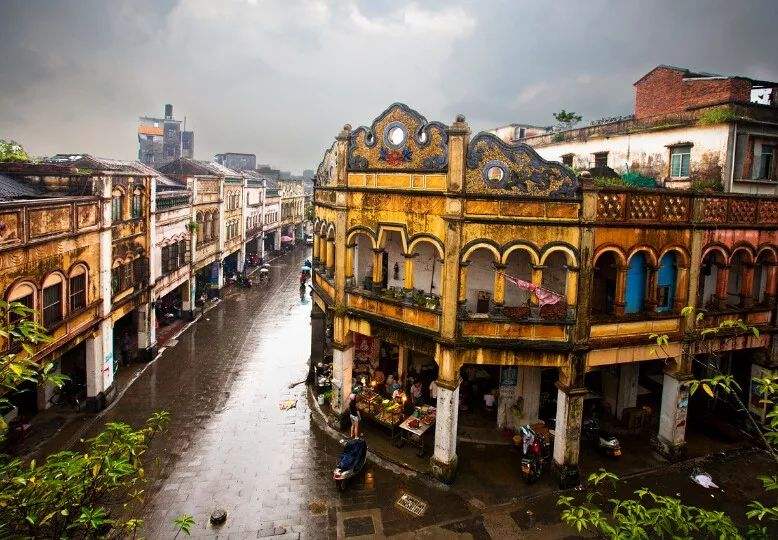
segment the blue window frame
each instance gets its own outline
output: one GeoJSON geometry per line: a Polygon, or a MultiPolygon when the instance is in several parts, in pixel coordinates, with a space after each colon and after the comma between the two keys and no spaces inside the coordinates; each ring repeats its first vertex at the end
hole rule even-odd
{"type": "Polygon", "coordinates": [[[673,310],[677,278],[677,273],[676,254],[673,252],[669,252],[664,255],[660,261],[657,279],[657,306],[656,310],[659,312],[668,312],[673,310]]]}
{"type": "Polygon", "coordinates": [[[628,266],[625,288],[625,313],[638,313],[644,310],[644,306],[646,289],[647,273],[645,256],[642,252],[638,252],[631,257],[628,266]]]}

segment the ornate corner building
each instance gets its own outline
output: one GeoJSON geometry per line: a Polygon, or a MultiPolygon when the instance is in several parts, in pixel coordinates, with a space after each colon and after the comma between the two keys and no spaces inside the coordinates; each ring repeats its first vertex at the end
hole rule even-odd
{"type": "Polygon", "coordinates": [[[330,336],[334,411],[343,411],[351,390],[378,369],[402,376],[434,373],[437,412],[431,470],[444,481],[453,479],[457,465],[457,431],[472,418],[481,393],[498,395],[494,411],[479,423],[511,428],[540,420],[555,421],[553,461],[562,484],[577,481],[582,420],[593,395],[620,421],[645,410],[652,410],[651,444],[668,457],[683,453],[687,430],[699,418],[689,413],[688,379],[695,373],[694,355],[704,349],[692,330],[693,319],[680,315],[684,306],[706,308],[703,325],[717,326],[721,320],[741,319],[761,329],[760,335],[742,335],[728,342],[727,367],[747,393],[753,368],[773,368],[778,251],[778,198],[661,189],[599,188],[561,164],[543,160],[529,145],[505,143],[492,133],[472,136],[463,116],[449,126],[428,120],[403,104],[393,104],[366,127],[345,126],[325,154],[317,172],[314,199],[313,360],[330,355],[320,336],[330,336]],[[651,334],[667,334],[669,342],[661,354],[652,350],[651,334]]]}

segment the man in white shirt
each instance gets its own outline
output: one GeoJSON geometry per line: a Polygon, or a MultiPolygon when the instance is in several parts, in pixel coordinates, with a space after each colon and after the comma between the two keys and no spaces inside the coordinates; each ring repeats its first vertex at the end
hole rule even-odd
{"type": "Polygon", "coordinates": [[[438,388],[436,380],[434,380],[430,383],[429,388],[431,401],[436,402],[437,398],[438,388]]]}

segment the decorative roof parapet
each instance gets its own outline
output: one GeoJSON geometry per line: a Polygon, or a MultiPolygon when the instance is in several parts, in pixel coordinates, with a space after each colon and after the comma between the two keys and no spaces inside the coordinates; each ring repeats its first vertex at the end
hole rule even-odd
{"type": "Polygon", "coordinates": [[[394,103],[378,116],[369,127],[361,126],[350,133],[347,154],[348,171],[391,171],[444,172],[448,166],[447,126],[439,122],[429,122],[418,112],[401,103],[394,103]]]}
{"type": "Polygon", "coordinates": [[[574,172],[560,163],[546,161],[529,146],[523,143],[507,144],[494,134],[481,132],[471,140],[467,149],[465,179],[465,191],[469,193],[510,194],[559,198],[577,198],[579,191],[579,181],[574,172]]]}

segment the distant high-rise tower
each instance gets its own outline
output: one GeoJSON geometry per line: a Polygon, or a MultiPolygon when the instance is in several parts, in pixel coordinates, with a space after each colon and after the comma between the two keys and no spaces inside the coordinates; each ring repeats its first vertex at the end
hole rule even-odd
{"type": "Polygon", "coordinates": [[[139,146],[138,159],[143,163],[152,167],[159,167],[182,156],[193,158],[194,148],[194,133],[190,131],[182,131],[182,122],[173,117],[173,104],[165,104],[164,118],[160,118],[143,116],[139,118],[138,137],[139,146]]]}

